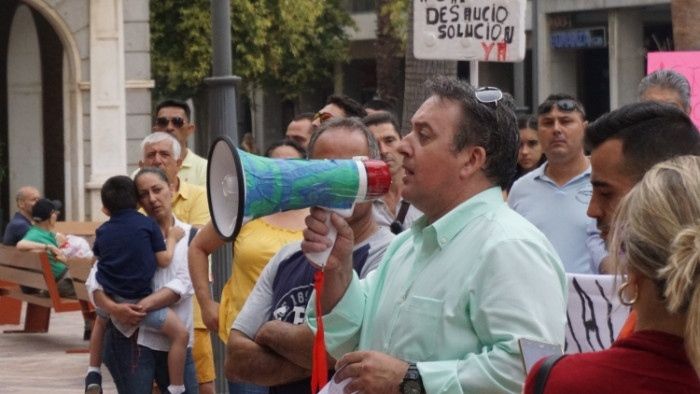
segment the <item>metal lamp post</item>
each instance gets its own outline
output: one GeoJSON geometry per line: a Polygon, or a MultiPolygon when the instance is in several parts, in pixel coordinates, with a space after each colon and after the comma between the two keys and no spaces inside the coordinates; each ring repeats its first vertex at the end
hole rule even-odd
{"type": "MultiPolygon", "coordinates": [[[[207,140],[211,141],[220,136],[228,136],[234,143],[238,143],[236,103],[236,85],[241,79],[232,75],[231,31],[230,22],[230,0],[211,0],[212,37],[213,53],[212,76],[203,80],[208,87],[209,125],[207,140]]],[[[212,267],[214,279],[212,293],[216,301],[220,302],[220,296],[225,283],[231,274],[232,248],[230,242],[214,252],[212,256],[212,267]]],[[[213,332],[212,337],[216,377],[216,393],[227,393],[227,385],[224,369],[225,346],[217,337],[217,333],[213,332]]]]}

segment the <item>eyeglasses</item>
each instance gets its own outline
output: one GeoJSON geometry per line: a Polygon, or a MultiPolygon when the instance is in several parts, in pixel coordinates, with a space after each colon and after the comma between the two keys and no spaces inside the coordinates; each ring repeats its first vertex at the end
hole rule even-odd
{"type": "Polygon", "coordinates": [[[580,104],[576,101],[572,99],[568,99],[564,99],[554,100],[548,100],[544,102],[539,106],[537,111],[538,115],[549,113],[554,105],[561,111],[566,112],[578,111],[585,116],[585,112],[580,104]]]}
{"type": "Polygon", "coordinates": [[[322,124],[335,117],[334,116],[334,115],[328,112],[318,112],[313,116],[313,121],[319,120],[319,123],[322,124]]]}
{"type": "Polygon", "coordinates": [[[183,118],[179,117],[174,117],[170,118],[164,117],[160,117],[156,118],[156,126],[163,128],[167,127],[170,122],[174,127],[179,128],[183,127],[185,121],[183,118]]]}
{"type": "Polygon", "coordinates": [[[503,99],[503,93],[499,88],[487,86],[478,88],[475,92],[475,96],[478,101],[483,104],[491,104],[495,108],[498,104],[499,101],[503,99]]]}

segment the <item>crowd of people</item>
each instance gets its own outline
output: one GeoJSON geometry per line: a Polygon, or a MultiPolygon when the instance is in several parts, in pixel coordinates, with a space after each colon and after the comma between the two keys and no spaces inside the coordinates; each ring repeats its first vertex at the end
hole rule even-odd
{"type": "MultiPolygon", "coordinates": [[[[659,70],[640,81],[639,99],[589,123],[583,103],[569,94],[550,94],[532,114],[516,117],[512,98],[495,87],[476,88],[454,78],[437,77],[427,82],[428,97],[410,118],[410,129],[403,134],[389,104],[377,99],[363,105],[344,95],[332,95],[318,112],[295,115],[282,139],[266,148],[265,156],[277,160],[346,159],[361,156],[386,161],[393,182],[387,194],[376,200],[356,204],[347,218],[316,207],[276,213],[245,223],[233,244],[232,273],[217,303],[211,291],[210,254],[224,245],[210,220],[206,191],[206,160],[188,148],[188,139],[196,129],[187,103],[168,99],[155,107],[153,132],[142,141],[139,168],[131,177],[116,174],[103,184],[101,196],[107,220],[97,231],[93,250],[96,260],[88,285],[99,313],[92,329],[85,393],[101,393],[101,364],[105,364],[120,393],[150,393],[155,383],[163,393],[213,393],[215,376],[210,334],[227,344],[225,367],[229,393],[310,393],[314,335],[323,326],[332,380],[346,383],[345,392],[389,393],[488,392],[535,393],[700,392],[700,134],[690,118],[690,87],[686,79],[671,70],[659,70]],[[567,274],[617,275],[621,302],[633,310],[613,346],[603,351],[543,358],[526,374],[518,341],[523,338],[562,347],[567,319],[567,274]],[[319,294],[313,288],[318,266],[306,256],[331,248],[323,269],[324,277],[319,294]],[[334,240],[329,239],[329,222],[338,232],[334,240]]],[[[17,192],[17,213],[5,230],[3,243],[25,250],[47,251],[62,296],[74,295],[59,236],[53,231],[61,203],[41,197],[37,189],[28,185],[17,192]]],[[[249,139],[246,150],[257,149],[249,139]]]]}

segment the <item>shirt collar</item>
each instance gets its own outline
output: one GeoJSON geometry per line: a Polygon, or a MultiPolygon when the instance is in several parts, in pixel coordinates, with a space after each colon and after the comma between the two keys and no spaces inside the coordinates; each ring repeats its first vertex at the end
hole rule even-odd
{"type": "Polygon", "coordinates": [[[189,183],[184,181],[178,177],[179,181],[179,189],[173,196],[172,202],[173,201],[174,202],[180,197],[185,200],[189,199],[190,198],[192,193],[192,189],[189,183]]]}
{"type": "Polygon", "coordinates": [[[502,192],[500,187],[492,187],[473,196],[456,207],[430,225],[427,225],[427,218],[423,216],[416,220],[411,228],[413,235],[433,238],[437,245],[442,248],[447,244],[463,229],[472,221],[478,217],[492,210],[495,205],[504,204],[502,192]]]}
{"type": "Polygon", "coordinates": [[[194,155],[189,148],[185,148],[187,153],[181,164],[181,168],[189,168],[193,166],[194,155]]]}
{"type": "MultiPolygon", "coordinates": [[[[534,176],[534,180],[539,180],[546,181],[551,183],[556,184],[553,180],[546,175],[545,170],[548,163],[546,160],[543,164],[536,169],[532,171],[534,176]]],[[[592,168],[589,162],[585,170],[581,173],[575,176],[566,182],[565,186],[570,183],[575,182],[582,178],[590,177],[592,168]]]]}

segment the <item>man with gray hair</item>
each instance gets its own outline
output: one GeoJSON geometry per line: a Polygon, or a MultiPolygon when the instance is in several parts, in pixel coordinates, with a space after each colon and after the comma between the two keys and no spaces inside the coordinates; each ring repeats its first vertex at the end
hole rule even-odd
{"type": "MultiPolygon", "coordinates": [[[[378,269],[361,281],[353,272],[353,234],[348,223],[335,213],[329,217],[337,232],[337,238],[331,247],[326,223],[330,213],[312,207],[301,247],[305,253],[315,253],[333,247],[324,269],[325,283],[321,297],[326,346],[331,355],[338,358],[336,382],[351,379],[344,392],[400,393],[520,393],[524,376],[517,339],[526,338],[561,345],[564,339],[566,281],[562,265],[554,249],[541,232],[505,204],[501,193],[515,174],[518,145],[518,132],[513,102],[497,88],[474,88],[462,81],[439,76],[428,85],[430,95],[411,118],[411,131],[401,141],[398,150],[403,157],[404,181],[402,196],[425,214],[409,229],[399,234],[389,246],[378,269]]],[[[313,330],[319,325],[314,295],[308,304],[307,319],[313,330]]]]}
{"type": "Polygon", "coordinates": [[[640,102],[649,101],[656,101],[668,103],[676,106],[683,110],[686,114],[690,114],[692,109],[690,104],[691,90],[688,80],[682,75],[674,70],[666,69],[659,69],[645,76],[640,82],[638,88],[638,94],[640,102]]]}
{"type": "Polygon", "coordinates": [[[197,227],[203,226],[210,220],[205,187],[188,183],[181,180],[178,174],[182,161],[180,157],[181,147],[178,141],[170,134],[163,132],[155,132],[145,137],[141,143],[142,153],[142,158],[139,162],[140,167],[159,167],[165,172],[174,191],[173,206],[173,212],[178,219],[197,227]]]}
{"type": "MultiPolygon", "coordinates": [[[[313,335],[310,329],[304,323],[306,306],[313,290],[313,281],[315,270],[302,252],[300,241],[284,246],[267,264],[232,327],[227,347],[226,369],[228,378],[271,387],[269,393],[307,393],[311,391],[309,376],[311,368],[313,335]]],[[[355,156],[367,156],[373,159],[379,159],[379,151],[376,140],[366,126],[356,118],[337,118],[324,123],[313,135],[308,146],[309,156],[314,159],[349,159],[355,156]]],[[[351,216],[346,219],[353,236],[352,259],[356,275],[362,278],[377,267],[387,247],[393,236],[387,227],[377,225],[373,218],[371,202],[355,203],[351,216]]]]}

